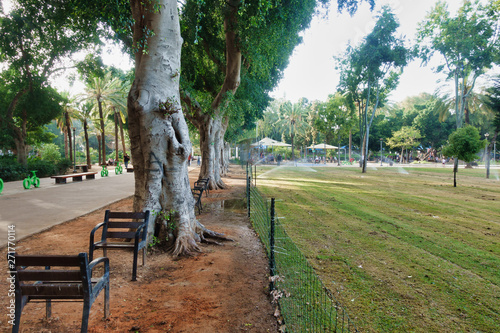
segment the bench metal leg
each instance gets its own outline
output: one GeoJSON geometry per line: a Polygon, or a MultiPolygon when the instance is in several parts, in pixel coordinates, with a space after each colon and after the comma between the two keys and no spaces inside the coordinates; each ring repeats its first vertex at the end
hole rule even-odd
{"type": "Polygon", "coordinates": [[[143,251],[142,262],[142,266],[144,267],[146,263],[146,247],[143,247],[143,251]]]}
{"type": "Polygon", "coordinates": [[[46,317],[48,320],[51,316],[51,301],[52,300],[48,299],[46,301],[46,317]]]}
{"type": "Polygon", "coordinates": [[[132,277],[132,281],[136,281],[137,270],[138,252],[137,243],[136,246],[134,249],[133,267],[132,277]]]}
{"type": "Polygon", "coordinates": [[[110,314],[109,311],[109,303],[110,297],[109,282],[106,287],[104,289],[104,318],[108,318],[110,314]]]}
{"type": "Polygon", "coordinates": [[[85,299],[84,302],[83,312],[82,314],[81,333],[87,333],[88,329],[88,324],[90,309],[90,303],[88,299],[85,299]]]}

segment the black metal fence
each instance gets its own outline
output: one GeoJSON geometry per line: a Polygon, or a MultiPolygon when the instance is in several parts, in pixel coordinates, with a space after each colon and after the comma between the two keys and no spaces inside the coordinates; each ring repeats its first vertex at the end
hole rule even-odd
{"type": "Polygon", "coordinates": [[[254,227],[265,247],[268,254],[271,280],[270,285],[271,294],[278,303],[284,322],[286,332],[359,332],[348,316],[344,308],[337,302],[332,294],[323,284],[305,257],[287,234],[284,228],[278,221],[273,197],[270,201],[262,196],[254,184],[255,176],[251,166],[247,168],[247,201],[248,213],[254,227]]]}

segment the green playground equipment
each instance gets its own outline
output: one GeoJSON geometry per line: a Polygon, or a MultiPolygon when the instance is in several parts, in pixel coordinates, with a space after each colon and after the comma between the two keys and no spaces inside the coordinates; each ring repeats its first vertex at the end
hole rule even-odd
{"type": "Polygon", "coordinates": [[[119,164],[119,160],[118,162],[117,160],[115,170],[116,175],[124,173],[123,172],[123,167],[119,164]]]}
{"type": "Polygon", "coordinates": [[[352,158],[348,161],[345,160],[341,163],[344,165],[352,165],[354,160],[354,158],[352,158]]]}
{"type": "Polygon", "coordinates": [[[3,180],[0,178],[0,194],[1,194],[3,190],[4,184],[3,180]]]}
{"type": "Polygon", "coordinates": [[[38,188],[40,185],[40,180],[36,175],[36,169],[35,171],[31,171],[33,176],[25,178],[23,181],[23,187],[26,189],[30,189],[31,185],[32,185],[36,188],[38,188]]]}
{"type": "Polygon", "coordinates": [[[102,177],[107,177],[109,174],[108,170],[106,165],[102,165],[101,176],[102,177]]]}

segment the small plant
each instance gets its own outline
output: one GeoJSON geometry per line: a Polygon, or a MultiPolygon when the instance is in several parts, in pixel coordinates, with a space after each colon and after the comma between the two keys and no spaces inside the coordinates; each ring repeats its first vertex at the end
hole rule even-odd
{"type": "Polygon", "coordinates": [[[161,244],[163,240],[168,242],[170,235],[174,236],[173,233],[177,227],[177,223],[174,218],[175,214],[175,210],[163,211],[157,211],[153,210],[152,215],[154,218],[159,220],[159,225],[164,225],[166,230],[166,235],[164,240],[162,237],[153,236],[153,240],[149,245],[150,248],[161,244]]]}
{"type": "Polygon", "coordinates": [[[159,112],[164,116],[171,115],[180,111],[176,106],[177,105],[176,100],[174,96],[170,97],[169,97],[163,102],[159,102],[159,112]]]}
{"type": "Polygon", "coordinates": [[[148,244],[148,248],[151,248],[157,246],[160,242],[160,241],[159,237],[153,236],[152,241],[148,244]]]}

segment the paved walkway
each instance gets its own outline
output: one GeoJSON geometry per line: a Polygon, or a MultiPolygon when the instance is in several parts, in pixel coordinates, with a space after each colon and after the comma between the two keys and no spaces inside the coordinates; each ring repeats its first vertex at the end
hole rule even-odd
{"type": "MultiPolygon", "coordinates": [[[[113,167],[109,167],[109,176],[102,178],[100,174],[100,167],[93,167],[91,171],[99,171],[94,180],[84,180],[80,182],[72,182],[69,178],[67,184],[55,184],[55,180],[50,178],[41,178],[40,188],[23,189],[22,181],[6,182],[0,197],[0,248],[6,246],[8,241],[8,230],[9,226],[15,225],[15,237],[17,241],[47,229],[53,226],[76,218],[130,196],[134,194],[134,173],[115,174],[113,167]]],[[[190,172],[194,172],[195,167],[189,167],[190,172]]]]}

